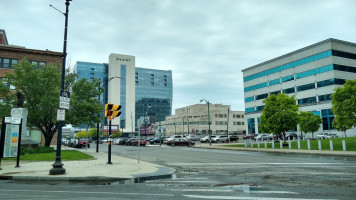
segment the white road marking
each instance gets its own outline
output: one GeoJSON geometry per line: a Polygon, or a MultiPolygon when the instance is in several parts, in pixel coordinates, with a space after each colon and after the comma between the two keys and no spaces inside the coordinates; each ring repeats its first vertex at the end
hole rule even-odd
{"type": "Polygon", "coordinates": [[[206,199],[211,199],[228,200],[338,200],[336,199],[313,199],[307,198],[309,199],[299,198],[285,198],[267,197],[246,197],[228,196],[215,196],[197,195],[183,195],[183,196],[191,198],[206,199]]]}
{"type": "MultiPolygon", "coordinates": [[[[293,166],[298,165],[319,165],[317,166],[323,165],[327,166],[334,165],[338,166],[341,165],[346,165],[343,163],[168,163],[171,164],[183,166],[198,166],[215,165],[251,165],[255,165],[256,167],[262,165],[284,165],[289,166],[289,165],[293,166]]],[[[350,165],[349,167],[351,167],[350,165]]]]}
{"type": "MultiPolygon", "coordinates": [[[[127,193],[109,192],[98,192],[82,191],[84,192],[76,191],[70,191],[70,193],[83,194],[99,194],[116,195],[132,195],[149,196],[166,196],[170,197],[175,195],[172,194],[156,194],[138,193],[127,193]]],[[[9,192],[30,192],[47,193],[68,193],[68,191],[54,191],[36,190],[18,190],[4,189],[0,189],[0,191],[9,192]]]]}

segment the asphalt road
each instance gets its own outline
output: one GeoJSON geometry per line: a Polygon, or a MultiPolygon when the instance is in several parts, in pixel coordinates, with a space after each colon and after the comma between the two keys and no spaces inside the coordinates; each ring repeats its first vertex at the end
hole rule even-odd
{"type": "MultiPolygon", "coordinates": [[[[356,158],[289,154],[279,154],[255,152],[232,151],[181,147],[156,146],[140,147],[140,156],[138,156],[138,147],[113,146],[112,153],[119,155],[151,162],[170,167],[176,168],[177,172],[172,179],[152,180],[137,184],[126,182],[97,185],[72,184],[64,183],[53,185],[45,183],[29,184],[11,183],[11,181],[0,181],[0,199],[126,199],[242,199],[291,200],[314,199],[356,199],[356,158]]],[[[107,151],[107,145],[100,145],[100,151],[107,151]]]]}

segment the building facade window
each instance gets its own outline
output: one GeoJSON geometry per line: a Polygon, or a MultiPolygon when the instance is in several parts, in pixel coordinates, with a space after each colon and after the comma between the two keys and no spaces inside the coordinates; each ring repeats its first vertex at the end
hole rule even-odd
{"type": "Polygon", "coordinates": [[[321,110],[322,119],[323,129],[324,130],[331,130],[333,129],[332,124],[332,120],[333,122],[334,117],[333,113],[331,109],[324,109],[326,110],[321,110]]]}
{"type": "Polygon", "coordinates": [[[251,108],[246,108],[245,111],[247,113],[255,112],[255,108],[253,107],[249,107],[251,108]]]}
{"type": "Polygon", "coordinates": [[[330,101],[331,99],[331,94],[324,94],[326,95],[322,95],[318,96],[319,102],[326,101],[330,101]]]}
{"type": "Polygon", "coordinates": [[[245,98],[245,102],[249,102],[254,101],[254,96],[250,97],[245,98]]]}
{"type": "Polygon", "coordinates": [[[263,82],[265,83],[262,83],[255,85],[244,88],[244,92],[246,92],[250,91],[255,90],[269,86],[267,84],[267,82],[263,82]]]}
{"type": "Polygon", "coordinates": [[[326,87],[327,86],[336,84],[337,85],[343,85],[346,81],[343,79],[328,79],[330,80],[326,80],[318,82],[317,81],[317,86],[318,88],[322,87],[326,87]]]}
{"type": "Polygon", "coordinates": [[[256,96],[256,100],[264,99],[267,98],[268,94],[269,93],[265,93],[265,94],[258,95],[256,96]]]}
{"type": "Polygon", "coordinates": [[[280,79],[279,78],[271,81],[269,81],[269,86],[275,85],[280,83],[280,79]]]}
{"type": "Polygon", "coordinates": [[[255,119],[254,118],[250,118],[247,120],[248,124],[248,134],[255,134],[255,119]]]}
{"type": "Polygon", "coordinates": [[[316,97],[310,97],[308,98],[298,99],[298,105],[306,104],[315,103],[316,103],[316,97]]]}
{"type": "Polygon", "coordinates": [[[297,92],[308,90],[316,88],[315,87],[315,83],[311,83],[309,84],[298,86],[297,87],[297,92]]]}
{"type": "Polygon", "coordinates": [[[263,111],[263,110],[265,106],[265,105],[261,106],[257,106],[256,108],[256,111],[263,111]]]}
{"type": "Polygon", "coordinates": [[[298,79],[314,75],[322,73],[329,71],[332,71],[334,69],[333,66],[334,65],[328,65],[326,66],[321,67],[314,69],[310,70],[299,73],[296,74],[296,79],[298,79]]]}
{"type": "Polygon", "coordinates": [[[286,82],[294,80],[294,75],[289,75],[291,76],[282,77],[282,82],[286,82]]]}
{"type": "Polygon", "coordinates": [[[287,94],[294,93],[295,93],[295,87],[293,87],[291,88],[283,89],[282,92],[287,94]]]}
{"type": "Polygon", "coordinates": [[[282,92],[280,91],[273,91],[275,92],[270,92],[270,95],[276,95],[282,92]]]}
{"type": "Polygon", "coordinates": [[[308,63],[321,59],[328,57],[332,55],[332,51],[331,50],[327,50],[329,51],[322,52],[305,58],[289,63],[261,72],[248,76],[244,77],[244,82],[246,82],[255,79],[275,73],[288,69],[302,65],[308,63]]]}

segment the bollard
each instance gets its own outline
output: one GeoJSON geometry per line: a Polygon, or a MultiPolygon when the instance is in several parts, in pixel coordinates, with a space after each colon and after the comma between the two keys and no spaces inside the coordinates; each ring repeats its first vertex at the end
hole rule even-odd
{"type": "Polygon", "coordinates": [[[300,138],[299,137],[297,142],[298,144],[298,150],[300,150],[300,138]]]}
{"type": "Polygon", "coordinates": [[[253,140],[251,138],[251,148],[253,148],[253,140]]]}
{"type": "Polygon", "coordinates": [[[291,149],[291,142],[289,137],[288,140],[289,149],[291,149]]]}
{"type": "Polygon", "coordinates": [[[307,140],[308,150],[312,149],[310,147],[310,140],[307,140]]]}
{"type": "Polygon", "coordinates": [[[280,141],[280,149],[284,148],[283,147],[282,141],[280,141]]]}
{"type": "Polygon", "coordinates": [[[346,145],[345,140],[342,140],[343,151],[346,151],[346,145]]]}
{"type": "Polygon", "coordinates": [[[257,143],[258,148],[260,148],[260,141],[258,140],[256,141],[257,143]]]}
{"type": "Polygon", "coordinates": [[[272,148],[274,149],[275,148],[274,145],[274,139],[272,139],[272,148]]]}
{"type": "Polygon", "coordinates": [[[267,141],[265,141],[265,148],[267,148],[267,141]]]}
{"type": "Polygon", "coordinates": [[[319,150],[323,150],[321,148],[321,140],[318,140],[318,144],[319,150]]]}
{"type": "Polygon", "coordinates": [[[330,151],[333,151],[333,142],[334,141],[330,140],[330,151]]]}
{"type": "Polygon", "coordinates": [[[248,145],[247,144],[247,140],[245,140],[245,149],[248,145]]]}

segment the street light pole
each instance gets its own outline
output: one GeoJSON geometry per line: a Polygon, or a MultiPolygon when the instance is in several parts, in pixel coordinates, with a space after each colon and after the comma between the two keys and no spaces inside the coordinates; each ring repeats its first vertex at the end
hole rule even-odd
{"type": "Polygon", "coordinates": [[[209,106],[210,102],[205,99],[201,99],[203,100],[200,100],[200,102],[205,101],[207,103],[208,107],[208,124],[209,128],[208,132],[209,136],[209,143],[211,146],[211,132],[210,123],[211,125],[210,116],[210,110],[209,106]]]}
{"type": "MultiPolygon", "coordinates": [[[[58,121],[58,130],[57,141],[56,158],[55,163],[52,165],[53,167],[49,172],[50,175],[58,175],[65,174],[66,170],[62,166],[64,165],[61,161],[61,149],[62,129],[62,121],[58,121]]],[[[66,63],[66,59],[67,37],[68,17],[70,1],[73,1],[71,0],[66,0],[66,13],[62,13],[65,15],[65,25],[64,36],[63,55],[62,67],[61,84],[61,90],[64,90],[65,69],[66,63]]]]}

